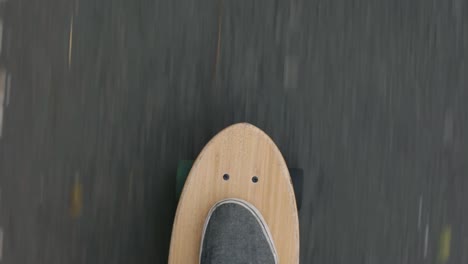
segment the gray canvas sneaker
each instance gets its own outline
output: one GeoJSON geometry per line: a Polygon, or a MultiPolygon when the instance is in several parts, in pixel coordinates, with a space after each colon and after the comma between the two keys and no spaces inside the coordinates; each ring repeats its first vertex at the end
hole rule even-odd
{"type": "Polygon", "coordinates": [[[227,199],[218,202],[211,208],[206,219],[202,235],[200,254],[200,264],[278,264],[277,256],[273,241],[267,225],[258,210],[251,204],[245,201],[238,199],[227,199]]]}

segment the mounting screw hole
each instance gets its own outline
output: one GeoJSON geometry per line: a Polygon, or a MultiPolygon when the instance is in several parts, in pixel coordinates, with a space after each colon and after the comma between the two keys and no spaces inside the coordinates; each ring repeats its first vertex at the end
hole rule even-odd
{"type": "Polygon", "coordinates": [[[252,178],[252,182],[255,183],[257,183],[259,179],[258,178],[257,176],[253,176],[252,178]]]}
{"type": "Polygon", "coordinates": [[[230,177],[229,174],[225,174],[224,173],[223,178],[225,181],[229,180],[230,177]]]}

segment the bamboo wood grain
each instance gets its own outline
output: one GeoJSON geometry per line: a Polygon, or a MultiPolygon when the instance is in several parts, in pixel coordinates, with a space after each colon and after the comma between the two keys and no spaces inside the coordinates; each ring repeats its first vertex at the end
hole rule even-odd
{"type": "Polygon", "coordinates": [[[245,123],[239,123],[231,126],[218,133],[205,147],[199,155],[194,164],[186,181],[178,206],[173,226],[169,257],[169,264],[194,264],[199,263],[199,252],[203,225],[208,212],[217,201],[227,198],[238,198],[246,200],[255,206],[262,214],[271,232],[280,264],[299,264],[299,228],[295,197],[288,170],[285,162],[280,152],[274,143],[263,131],[252,125],[245,123]],[[258,177],[258,183],[251,182],[253,175],[258,177]],[[229,180],[223,180],[223,174],[230,174],[229,180]]]}

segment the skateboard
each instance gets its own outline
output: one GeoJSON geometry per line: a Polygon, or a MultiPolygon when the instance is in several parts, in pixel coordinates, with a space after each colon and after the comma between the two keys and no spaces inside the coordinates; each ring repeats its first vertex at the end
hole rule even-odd
{"type": "Polygon", "coordinates": [[[198,264],[203,225],[211,207],[219,201],[228,198],[236,198],[244,200],[255,206],[263,216],[269,228],[278,257],[279,263],[299,263],[299,234],[298,211],[302,193],[303,174],[301,169],[288,169],[281,153],[270,137],[260,129],[248,123],[239,123],[227,127],[212,138],[203,149],[195,161],[186,160],[180,162],[177,173],[176,184],[176,194],[179,199],[173,226],[169,254],[169,264],[198,264]],[[291,179],[290,172],[294,174],[291,179]]]}

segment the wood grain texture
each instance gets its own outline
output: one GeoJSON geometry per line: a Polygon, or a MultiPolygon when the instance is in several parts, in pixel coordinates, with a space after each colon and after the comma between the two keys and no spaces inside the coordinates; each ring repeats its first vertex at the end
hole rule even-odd
{"type": "Polygon", "coordinates": [[[255,206],[262,214],[271,232],[277,252],[280,263],[299,263],[299,228],[295,197],[288,170],[285,162],[280,152],[274,143],[263,131],[252,125],[245,123],[239,123],[226,128],[214,137],[205,147],[199,155],[192,168],[186,182],[179,202],[173,227],[169,257],[169,264],[183,264],[199,263],[199,251],[203,225],[209,209],[219,200],[227,198],[238,198],[246,200],[255,206]],[[259,180],[256,184],[252,182],[252,176],[257,176],[259,180]],[[228,181],[223,180],[223,175],[227,173],[230,177],[228,181]]]}

